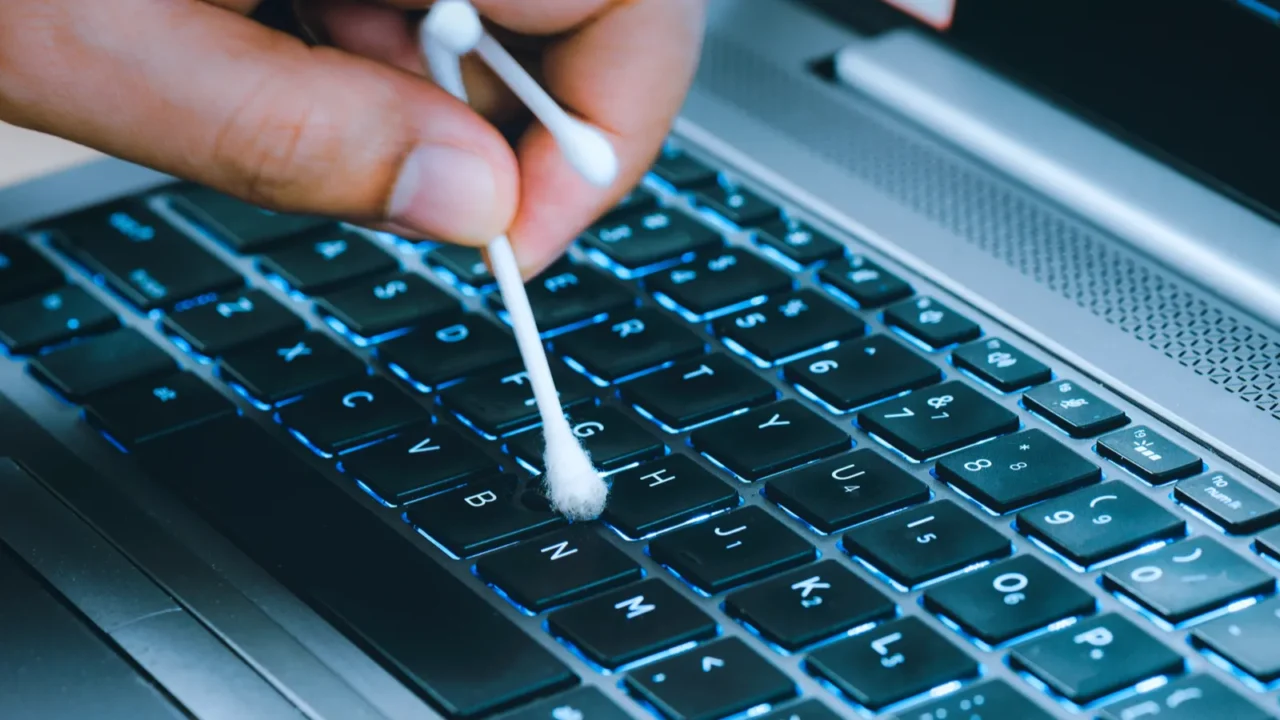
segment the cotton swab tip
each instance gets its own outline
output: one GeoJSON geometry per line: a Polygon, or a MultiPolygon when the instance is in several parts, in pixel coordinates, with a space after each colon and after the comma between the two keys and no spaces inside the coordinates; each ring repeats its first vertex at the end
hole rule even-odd
{"type": "Polygon", "coordinates": [[[546,471],[545,475],[548,494],[553,507],[571,521],[593,520],[603,512],[608,494],[607,484],[594,467],[585,449],[565,423],[552,423],[550,428],[543,428],[546,445],[544,460],[546,471]]]}
{"type": "Polygon", "coordinates": [[[484,33],[483,25],[475,8],[466,0],[439,0],[430,10],[422,26],[423,41],[432,40],[440,44],[452,54],[460,56],[471,52],[479,42],[484,33]]]}
{"type": "Polygon", "coordinates": [[[567,161],[592,185],[603,188],[609,188],[615,181],[619,171],[619,162],[613,147],[606,137],[598,129],[569,117],[569,122],[550,129],[567,161]]]}

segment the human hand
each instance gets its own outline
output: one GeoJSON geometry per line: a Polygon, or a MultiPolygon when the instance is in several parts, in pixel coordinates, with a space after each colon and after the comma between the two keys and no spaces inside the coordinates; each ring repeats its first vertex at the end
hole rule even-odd
{"type": "Polygon", "coordinates": [[[473,111],[430,82],[419,56],[412,11],[428,7],[431,0],[297,0],[302,17],[332,46],[313,47],[248,19],[260,0],[5,0],[0,3],[0,120],[61,137],[209,186],[276,211],[327,215],[401,234],[479,246],[508,231],[523,271],[531,276],[553,262],[573,238],[639,180],[656,154],[689,87],[701,45],[706,0],[472,0],[565,108],[603,130],[615,145],[622,169],[610,189],[593,188],[564,161],[549,134],[535,123],[521,135],[513,150],[491,122],[510,119],[521,110],[497,80],[476,62],[463,65],[473,111]]]}

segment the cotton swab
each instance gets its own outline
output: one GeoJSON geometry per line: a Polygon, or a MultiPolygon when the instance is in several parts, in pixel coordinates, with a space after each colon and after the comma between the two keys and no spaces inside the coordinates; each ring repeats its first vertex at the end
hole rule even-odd
{"type": "MultiPolygon", "coordinates": [[[[474,50],[531,110],[552,135],[568,162],[594,185],[608,187],[616,179],[618,164],[613,148],[600,132],[568,115],[504,49],[486,33],[476,11],[467,0],[441,0],[433,5],[420,27],[420,42],[425,60],[438,85],[465,103],[468,99],[461,73],[460,57],[474,50]]],[[[541,419],[545,445],[545,480],[552,505],[570,520],[595,519],[603,510],[609,490],[570,426],[564,414],[516,260],[506,234],[493,239],[488,246],[489,259],[513,329],[541,419]]]]}

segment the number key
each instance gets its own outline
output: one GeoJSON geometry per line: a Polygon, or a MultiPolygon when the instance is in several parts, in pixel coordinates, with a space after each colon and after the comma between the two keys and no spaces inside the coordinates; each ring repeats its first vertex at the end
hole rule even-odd
{"type": "Polygon", "coordinates": [[[756,231],[756,241],[785,258],[796,266],[806,267],[822,261],[838,258],[843,254],[844,248],[839,242],[792,218],[787,218],[766,225],[756,231]]]}
{"type": "Polygon", "coordinates": [[[1270,575],[1211,539],[1201,536],[1177,542],[1112,566],[1103,575],[1104,586],[1124,593],[1171,624],[1177,624],[1238,599],[1273,592],[1276,582],[1270,575]]]}
{"type": "Polygon", "coordinates": [[[1098,482],[1101,478],[1101,470],[1039,429],[1031,429],[1001,438],[946,457],[938,461],[936,469],[939,478],[951,484],[995,512],[1004,513],[1023,507],[1060,493],[1098,482]]]}
{"type": "Polygon", "coordinates": [[[1124,483],[1112,481],[1081,489],[1062,497],[1047,501],[1018,515],[1016,525],[1020,531],[1041,542],[1079,566],[1087,568],[1103,560],[1137,548],[1154,541],[1165,540],[1185,535],[1185,522],[1124,483]]]}
{"type": "Polygon", "coordinates": [[[747,227],[778,219],[781,214],[778,206],[762,198],[755,193],[723,179],[719,183],[706,185],[695,192],[695,200],[699,205],[724,218],[736,226],[747,227]]]}
{"type": "Polygon", "coordinates": [[[951,381],[933,387],[915,391],[906,396],[886,401],[860,412],[857,417],[858,425],[881,438],[911,458],[923,460],[1017,430],[1020,422],[1017,416],[961,382],[951,381]]]}
{"type": "Polygon", "coordinates": [[[772,264],[751,253],[740,250],[726,250],[715,256],[699,260],[647,277],[646,286],[660,303],[691,321],[698,322],[730,312],[741,304],[769,295],[792,290],[793,281],[790,276],[772,264]]]}
{"type": "Polygon", "coordinates": [[[621,277],[629,279],[649,274],[678,262],[687,262],[697,254],[710,253],[723,246],[723,237],[715,230],[674,209],[661,208],[648,211],[609,216],[586,232],[581,240],[593,261],[600,265],[608,267],[621,277]]]}
{"type": "Polygon", "coordinates": [[[801,387],[806,394],[816,398],[837,412],[843,412],[942,381],[942,374],[938,368],[899,342],[885,335],[876,335],[844,343],[833,349],[784,366],[785,378],[801,387]]]}
{"type": "Polygon", "coordinates": [[[910,588],[981,562],[1008,556],[1013,548],[1010,541],[950,500],[940,500],[856,527],[843,536],[843,546],[845,551],[871,565],[903,587],[910,588]]]}
{"type": "Polygon", "coordinates": [[[1012,392],[1049,381],[1051,377],[1051,371],[1046,365],[999,339],[991,338],[958,348],[952,354],[952,360],[956,366],[967,371],[1002,392],[1012,392]]]}

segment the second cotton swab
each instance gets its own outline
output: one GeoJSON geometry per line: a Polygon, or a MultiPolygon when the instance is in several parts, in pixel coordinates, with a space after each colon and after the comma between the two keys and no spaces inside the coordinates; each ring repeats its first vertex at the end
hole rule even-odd
{"type": "MultiPolygon", "coordinates": [[[[568,115],[506,50],[486,33],[475,9],[465,0],[441,0],[434,4],[421,25],[420,38],[424,58],[437,84],[464,102],[468,100],[461,73],[461,57],[474,50],[550,132],[567,161],[594,186],[607,187],[615,181],[619,165],[611,144],[600,132],[568,115]]],[[[508,238],[503,234],[488,244],[488,255],[532,388],[542,424],[545,446],[545,480],[551,505],[571,520],[595,519],[603,510],[609,490],[570,426],[564,414],[518,266],[508,238]]]]}

